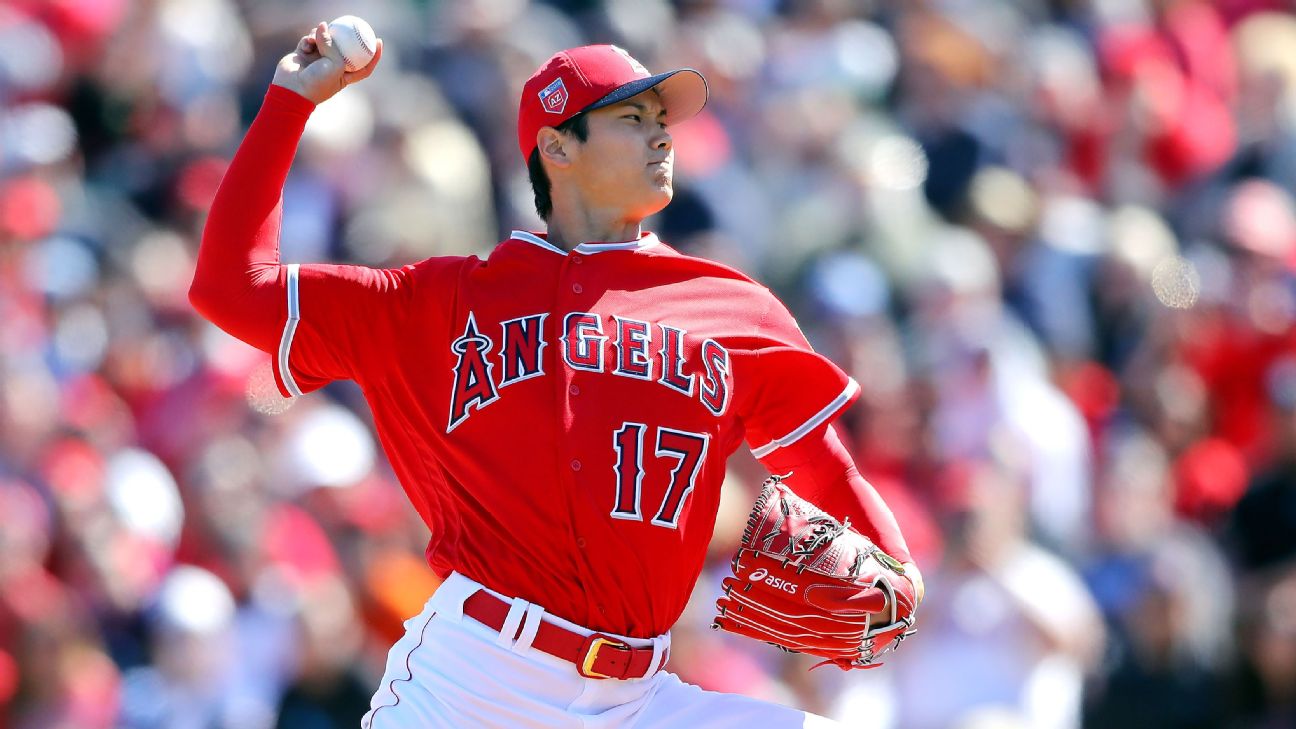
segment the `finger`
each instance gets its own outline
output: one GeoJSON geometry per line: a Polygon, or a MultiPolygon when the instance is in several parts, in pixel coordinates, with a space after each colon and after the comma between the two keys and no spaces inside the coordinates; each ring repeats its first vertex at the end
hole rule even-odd
{"type": "Polygon", "coordinates": [[[319,22],[316,26],[313,32],[312,36],[318,46],[322,48],[333,48],[333,41],[326,22],[319,22]]]}
{"type": "Polygon", "coordinates": [[[297,56],[304,60],[315,60],[319,58],[318,48],[314,40],[309,36],[304,36],[299,42],[294,52],[297,56]]]}
{"type": "Polygon", "coordinates": [[[376,43],[376,47],[374,56],[366,66],[359,70],[344,73],[345,83],[349,84],[366,78],[371,75],[377,66],[382,56],[383,50],[383,42],[379,38],[376,43]]]}
{"type": "Polygon", "coordinates": [[[345,66],[345,61],[332,36],[328,29],[327,24],[321,22],[316,27],[313,36],[316,42],[317,52],[323,57],[330,59],[338,66],[340,79],[340,75],[345,66]]]}

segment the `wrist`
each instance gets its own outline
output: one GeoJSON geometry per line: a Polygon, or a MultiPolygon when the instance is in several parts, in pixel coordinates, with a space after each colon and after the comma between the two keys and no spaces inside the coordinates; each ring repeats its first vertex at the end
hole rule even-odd
{"type": "Polygon", "coordinates": [[[282,82],[273,81],[268,88],[265,97],[265,103],[269,105],[284,106],[291,110],[304,113],[308,115],[314,110],[317,104],[300,90],[282,82]]]}

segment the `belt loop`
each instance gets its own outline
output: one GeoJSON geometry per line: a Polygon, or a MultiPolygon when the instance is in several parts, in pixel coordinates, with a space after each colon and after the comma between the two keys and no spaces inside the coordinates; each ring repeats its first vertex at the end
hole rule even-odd
{"type": "Polygon", "coordinates": [[[669,659],[670,645],[670,634],[668,631],[665,635],[652,638],[652,644],[653,654],[646,677],[651,677],[652,674],[664,668],[669,659]]]}
{"type": "Polygon", "coordinates": [[[651,677],[660,666],[660,661],[662,660],[665,649],[663,642],[655,637],[652,641],[652,646],[653,654],[647,671],[645,677],[651,677]]]}
{"type": "Polygon", "coordinates": [[[433,593],[428,602],[436,612],[439,620],[444,619],[457,623],[461,621],[463,614],[463,602],[480,588],[478,584],[457,572],[452,572],[433,593]]]}
{"type": "Polygon", "coordinates": [[[521,630],[516,641],[511,648],[514,652],[522,652],[530,648],[534,639],[538,632],[541,623],[541,619],[545,612],[541,606],[528,603],[526,608],[521,630]]]}
{"type": "Polygon", "coordinates": [[[496,640],[497,645],[513,650],[514,637],[517,633],[529,603],[521,598],[512,598],[508,614],[496,640]]]}

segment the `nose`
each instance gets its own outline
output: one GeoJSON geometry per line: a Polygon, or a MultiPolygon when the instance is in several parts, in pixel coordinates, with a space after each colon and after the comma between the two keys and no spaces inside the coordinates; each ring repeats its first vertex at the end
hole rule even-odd
{"type": "Polygon", "coordinates": [[[652,138],[651,143],[653,148],[659,150],[670,150],[673,145],[673,140],[668,130],[664,127],[658,126],[652,138]]]}

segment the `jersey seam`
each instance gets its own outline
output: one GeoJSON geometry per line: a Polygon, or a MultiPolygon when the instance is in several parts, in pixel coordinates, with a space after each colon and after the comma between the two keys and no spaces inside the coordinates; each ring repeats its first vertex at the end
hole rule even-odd
{"type": "MultiPolygon", "coordinates": [[[[774,293],[765,287],[767,295],[766,300],[766,307],[757,323],[756,334],[758,341],[763,334],[768,323],[770,311],[772,310],[774,302],[774,293]]],[[[765,354],[767,347],[762,347],[756,351],[753,364],[758,367],[759,361],[765,354]]]]}
{"type": "MultiPolygon", "coordinates": [[[[766,291],[766,307],[757,323],[756,330],[756,337],[759,339],[764,330],[771,309],[773,305],[773,293],[766,287],[754,281],[752,281],[766,291]]],[[[743,440],[746,440],[746,425],[745,418],[740,418],[743,422],[743,440]]],[[[763,348],[756,351],[755,358],[757,361],[762,355],[763,348]]],[[[735,377],[734,389],[738,389],[738,384],[735,377]]],[[[740,440],[739,443],[735,444],[735,449],[741,442],[740,440]]]]}
{"type": "MultiPolygon", "coordinates": [[[[384,350],[379,347],[363,347],[351,361],[352,367],[351,378],[363,388],[365,383],[388,384],[396,373],[399,350],[384,350]],[[365,356],[384,351],[393,352],[392,356],[371,358],[365,356]],[[371,366],[374,360],[387,365],[376,368],[371,366]]],[[[379,269],[379,274],[385,276],[399,276],[404,280],[397,284],[401,289],[392,298],[398,306],[396,314],[387,318],[387,323],[391,330],[404,331],[411,329],[409,325],[417,308],[415,302],[419,293],[420,277],[417,270],[418,264],[413,264],[393,269],[379,269]]],[[[454,281],[454,297],[459,294],[459,278],[468,259],[462,257],[454,281]]],[[[451,317],[447,314],[447,333],[451,317]]],[[[389,312],[393,307],[387,306],[384,311],[389,312]]],[[[387,286],[393,282],[388,278],[387,286]]]]}

